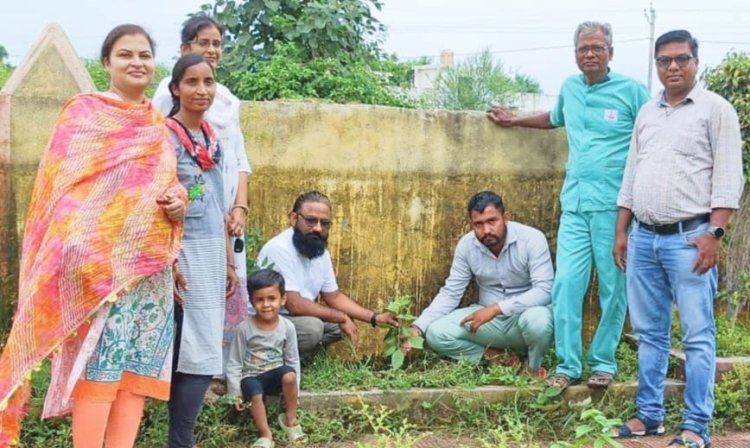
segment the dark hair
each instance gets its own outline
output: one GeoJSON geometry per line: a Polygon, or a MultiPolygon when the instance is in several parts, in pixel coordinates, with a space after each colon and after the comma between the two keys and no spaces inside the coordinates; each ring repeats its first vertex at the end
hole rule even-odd
{"type": "Polygon", "coordinates": [[[655,42],[655,55],[661,47],[667,44],[676,42],[681,43],[688,42],[693,57],[698,58],[698,41],[686,30],[672,30],[661,35],[655,42]]]}
{"type": "Polygon", "coordinates": [[[167,116],[174,116],[180,109],[180,98],[173,93],[173,87],[177,87],[183,78],[187,69],[195,65],[202,63],[207,63],[213,72],[213,68],[200,54],[190,53],[179,58],[172,71],[172,76],[168,86],[172,101],[172,108],[167,116]]]}
{"type": "Polygon", "coordinates": [[[293,205],[292,211],[296,213],[300,212],[303,205],[308,202],[315,202],[322,203],[328,206],[329,209],[332,209],[332,205],[330,199],[324,194],[316,190],[314,190],[303,193],[297,197],[293,205]]]}
{"type": "Polygon", "coordinates": [[[222,25],[213,18],[204,13],[199,13],[194,15],[193,15],[184,22],[181,33],[181,40],[182,44],[187,44],[194,40],[200,30],[207,27],[212,26],[216,28],[221,36],[223,36],[225,30],[223,25],[222,25]]]}
{"type": "Polygon", "coordinates": [[[269,269],[262,269],[250,274],[247,280],[247,287],[250,298],[252,299],[253,292],[262,289],[270,287],[277,286],[282,296],[285,292],[285,282],[283,276],[275,270],[269,269]]]}
{"type": "Polygon", "coordinates": [[[491,191],[481,191],[470,198],[467,209],[469,216],[473,210],[480,213],[484,211],[488,205],[492,205],[501,213],[506,212],[502,198],[497,194],[491,191]]]}
{"type": "Polygon", "coordinates": [[[100,55],[100,61],[103,63],[108,60],[111,52],[116,42],[122,37],[126,35],[143,35],[149,43],[152,53],[155,53],[155,49],[156,45],[150,35],[141,26],[132,24],[123,24],[115,27],[108,33],[102,45],[100,55]]]}

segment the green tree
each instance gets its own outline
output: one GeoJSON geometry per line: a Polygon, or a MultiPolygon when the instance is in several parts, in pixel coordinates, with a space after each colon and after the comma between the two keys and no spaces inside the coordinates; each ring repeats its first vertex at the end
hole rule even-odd
{"type": "Polygon", "coordinates": [[[216,0],[214,4],[203,4],[202,11],[209,13],[226,26],[226,42],[224,58],[224,65],[229,71],[243,68],[247,58],[266,60],[272,58],[280,44],[292,44],[296,47],[300,60],[305,62],[318,58],[335,58],[345,56],[355,59],[372,59],[378,57],[380,51],[376,40],[377,34],[384,31],[384,27],[372,14],[372,8],[381,9],[380,0],[216,0]]]}
{"type": "Polygon", "coordinates": [[[8,66],[3,64],[0,64],[0,88],[2,88],[12,73],[12,69],[8,66]]]}
{"type": "Polygon", "coordinates": [[[0,45],[0,88],[2,88],[10,76],[12,72],[12,67],[7,63],[8,53],[4,46],[0,45]]]}
{"type": "Polygon", "coordinates": [[[726,256],[724,264],[724,276],[725,290],[719,297],[733,299],[727,301],[727,314],[733,321],[738,317],[739,313],[750,301],[750,289],[748,280],[750,273],[750,55],[734,52],[728,54],[719,66],[704,71],[702,77],[706,87],[727,99],[734,107],[738,115],[742,134],[744,170],[746,180],[745,189],[739,210],[735,212],[731,222],[729,236],[726,240],[726,256]]]}
{"type": "Polygon", "coordinates": [[[492,105],[510,106],[519,93],[540,93],[539,84],[529,76],[517,73],[513,74],[507,73],[501,61],[495,60],[489,50],[485,50],[478,54],[456,65],[443,68],[439,74],[432,92],[427,94],[423,102],[423,106],[454,110],[485,110],[492,105]]]}
{"type": "Polygon", "coordinates": [[[743,141],[743,149],[744,171],[746,178],[750,179],[750,57],[747,53],[729,53],[721,64],[704,72],[702,77],[708,89],[726,98],[735,108],[739,116],[743,141]]]}
{"type": "Polygon", "coordinates": [[[309,98],[344,103],[361,103],[408,107],[414,107],[416,103],[405,93],[411,82],[414,64],[399,62],[395,57],[386,55],[380,50],[378,38],[385,28],[372,14],[373,9],[381,9],[380,0],[216,0],[214,4],[202,5],[202,11],[213,15],[227,27],[225,49],[221,66],[217,69],[219,79],[241,99],[252,100],[295,99],[309,98]]]}
{"type": "Polygon", "coordinates": [[[318,58],[305,62],[299,56],[297,47],[292,43],[277,45],[276,53],[267,60],[249,58],[252,62],[248,71],[233,71],[225,81],[228,86],[239,98],[262,101],[281,99],[318,99],[341,103],[354,103],[375,104],[402,107],[415,107],[414,102],[405,95],[403,88],[408,79],[401,65],[388,60],[367,62],[360,60],[343,61],[336,58],[318,58]]]}

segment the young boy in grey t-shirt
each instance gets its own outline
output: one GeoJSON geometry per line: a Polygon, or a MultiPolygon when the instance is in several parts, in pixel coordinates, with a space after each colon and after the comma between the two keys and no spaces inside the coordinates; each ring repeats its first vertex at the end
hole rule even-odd
{"type": "Polygon", "coordinates": [[[263,400],[264,395],[275,395],[282,394],[286,405],[286,411],[279,415],[279,422],[291,442],[300,441],[306,437],[297,421],[298,394],[300,377],[300,365],[295,328],[290,321],[279,315],[279,311],[285,304],[284,278],[278,272],[268,269],[263,269],[252,274],[248,279],[248,288],[251,302],[257,312],[237,326],[235,335],[229,354],[226,370],[228,395],[236,398],[235,408],[240,412],[245,409],[245,403],[249,402],[250,412],[261,437],[251,446],[257,448],[272,448],[274,444],[263,400]]]}

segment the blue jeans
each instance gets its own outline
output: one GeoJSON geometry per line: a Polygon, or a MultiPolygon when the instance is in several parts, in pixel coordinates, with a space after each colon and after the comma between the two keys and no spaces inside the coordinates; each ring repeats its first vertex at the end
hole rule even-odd
{"type": "Polygon", "coordinates": [[[636,222],[628,238],[627,267],[627,293],[631,323],[638,338],[639,383],[636,398],[637,416],[645,421],[660,422],[664,420],[664,383],[668,365],[672,311],[673,302],[677,305],[682,331],[682,341],[686,356],[686,386],[684,396],[685,408],[681,428],[701,434],[707,433],[714,406],[714,392],[716,332],[714,322],[713,307],[719,273],[716,266],[701,276],[692,271],[699,250],[688,242],[706,233],[708,223],[691,231],[662,235],[640,228],[636,222]]]}

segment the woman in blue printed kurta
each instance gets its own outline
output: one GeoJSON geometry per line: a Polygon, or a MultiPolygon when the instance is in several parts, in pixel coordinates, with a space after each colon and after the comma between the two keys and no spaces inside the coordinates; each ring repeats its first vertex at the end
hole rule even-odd
{"type": "Polygon", "coordinates": [[[236,288],[237,278],[233,270],[227,270],[227,264],[233,255],[228,244],[223,208],[224,192],[222,170],[223,156],[216,133],[203,116],[211,104],[216,90],[212,67],[202,56],[190,54],[179,59],[174,68],[170,88],[175,105],[166,122],[176,149],[178,178],[188,192],[188,197],[183,244],[175,273],[177,306],[175,312],[177,323],[174,369],[169,407],[170,421],[168,447],[173,448],[193,447],[194,428],[210,378],[223,372],[222,347],[225,297],[236,288]]]}

